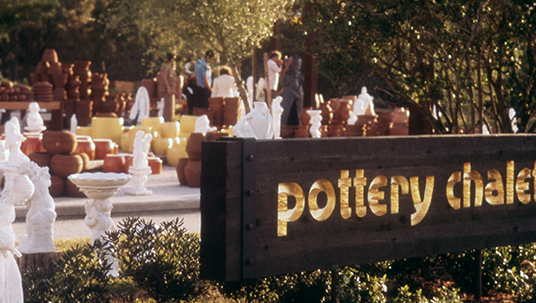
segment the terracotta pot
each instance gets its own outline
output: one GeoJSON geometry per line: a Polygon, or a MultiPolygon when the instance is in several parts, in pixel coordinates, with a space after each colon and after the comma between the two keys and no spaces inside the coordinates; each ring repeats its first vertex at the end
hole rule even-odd
{"type": "Polygon", "coordinates": [[[42,61],[46,61],[56,63],[58,63],[58,59],[57,52],[54,50],[56,49],[45,49],[45,50],[42,57],[42,61]]]}
{"type": "Polygon", "coordinates": [[[185,174],[185,166],[187,165],[188,159],[189,158],[180,158],[176,167],[177,174],[180,185],[187,185],[187,182],[185,174]]]}
{"type": "Polygon", "coordinates": [[[69,75],[61,73],[59,74],[53,74],[52,77],[53,83],[56,88],[59,87],[64,88],[67,82],[68,76],[69,75]]]}
{"type": "Polygon", "coordinates": [[[92,138],[89,136],[77,136],[77,146],[74,152],[75,153],[84,153],[88,155],[90,161],[91,160],[95,160],[95,155],[96,147],[94,143],[92,138]]]}
{"type": "Polygon", "coordinates": [[[226,97],[224,101],[225,102],[225,106],[236,106],[238,108],[240,100],[240,98],[238,97],[226,97]]]}
{"type": "Polygon", "coordinates": [[[329,101],[320,104],[320,108],[319,108],[322,112],[322,124],[325,125],[329,125],[331,122],[333,115],[333,111],[330,105],[329,101]]]}
{"type": "Polygon", "coordinates": [[[310,116],[307,112],[307,110],[311,110],[313,108],[309,107],[308,108],[304,108],[302,109],[302,113],[299,119],[302,125],[309,125],[310,123],[310,116]]]}
{"type": "Polygon", "coordinates": [[[37,134],[39,135],[26,135],[26,139],[22,142],[21,146],[21,150],[25,155],[29,155],[35,152],[43,152],[47,151],[44,148],[42,144],[42,138],[41,134],[37,134]]]}
{"type": "Polygon", "coordinates": [[[87,171],[89,169],[89,165],[90,161],[89,156],[85,153],[72,153],[78,155],[82,158],[83,162],[83,167],[82,172],[85,171],[87,171]]]}
{"type": "Polygon", "coordinates": [[[79,154],[66,155],[60,154],[56,154],[51,157],[50,169],[53,173],[61,177],[66,177],[70,175],[82,172],[84,166],[83,159],[79,154]]]}
{"type": "Polygon", "coordinates": [[[52,154],[63,154],[67,155],[71,154],[75,150],[77,146],[77,142],[76,135],[68,131],[46,131],[43,133],[42,144],[46,151],[52,154]]]}
{"type": "Polygon", "coordinates": [[[40,82],[40,76],[36,73],[31,73],[30,76],[30,80],[32,85],[36,84],[36,83],[40,82]]]}
{"type": "Polygon", "coordinates": [[[41,61],[39,62],[38,62],[35,73],[40,75],[42,74],[46,74],[49,66],[49,63],[46,61],[41,61]]]}
{"type": "Polygon", "coordinates": [[[133,155],[131,154],[127,154],[123,157],[125,158],[124,171],[127,173],[129,173],[129,170],[133,163],[133,155]]]}
{"type": "Polygon", "coordinates": [[[56,63],[51,62],[49,67],[47,71],[47,74],[52,75],[63,75],[62,69],[60,64],[56,62],[56,63]]]}
{"type": "Polygon", "coordinates": [[[125,172],[125,159],[124,155],[116,154],[107,154],[104,159],[103,166],[103,172],[113,172],[118,173],[125,172]]]}
{"type": "Polygon", "coordinates": [[[196,188],[200,187],[201,179],[201,161],[199,160],[191,160],[189,159],[184,169],[185,179],[186,177],[186,183],[187,183],[189,187],[193,187],[196,188]]]}
{"type": "Polygon", "coordinates": [[[52,197],[57,197],[62,195],[64,191],[65,187],[65,178],[55,175],[51,175],[51,185],[49,188],[49,192],[52,197]]]}
{"type": "Polygon", "coordinates": [[[189,136],[188,141],[186,147],[186,151],[188,154],[189,159],[194,160],[201,160],[201,148],[202,142],[206,141],[206,136],[202,133],[193,133],[189,136]]]}
{"type": "Polygon", "coordinates": [[[75,197],[86,198],[86,195],[73,183],[67,178],[65,180],[65,185],[64,194],[70,197],[75,197]]]}
{"type": "Polygon", "coordinates": [[[162,172],[163,161],[160,158],[156,157],[148,157],[148,164],[151,168],[151,173],[154,174],[161,174],[162,172]]]}
{"type": "Polygon", "coordinates": [[[114,154],[115,152],[115,146],[112,140],[110,139],[93,139],[93,141],[95,145],[95,159],[104,159],[107,154],[114,154]]]}
{"type": "Polygon", "coordinates": [[[296,130],[295,129],[294,137],[297,138],[309,138],[310,136],[309,130],[307,126],[303,125],[299,125],[301,126],[298,126],[296,130]]]}
{"type": "Polygon", "coordinates": [[[53,155],[49,153],[45,152],[35,152],[28,155],[29,159],[34,162],[41,167],[49,167],[50,165],[51,159],[53,155]]]}

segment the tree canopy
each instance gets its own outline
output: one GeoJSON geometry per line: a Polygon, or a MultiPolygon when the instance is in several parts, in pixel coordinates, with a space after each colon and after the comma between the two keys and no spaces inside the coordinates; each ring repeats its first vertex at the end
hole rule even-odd
{"type": "Polygon", "coordinates": [[[313,49],[319,60],[319,68],[329,75],[343,92],[355,91],[365,84],[390,100],[413,105],[429,120],[436,132],[445,133],[477,130],[483,124],[498,132],[511,132],[512,128],[508,114],[509,107],[515,108],[517,121],[520,131],[531,131],[535,125],[529,126],[529,118],[534,115],[536,107],[536,57],[536,7],[534,1],[480,0],[426,1],[414,0],[391,0],[381,1],[338,0],[334,1],[308,1],[315,13],[304,16],[302,30],[315,35],[316,39],[313,49]]]}
{"type": "Polygon", "coordinates": [[[274,23],[286,17],[293,4],[294,0],[201,0],[117,0],[108,13],[108,24],[111,29],[120,29],[124,32],[131,32],[127,24],[136,24],[136,28],[145,33],[151,35],[154,39],[148,51],[162,55],[166,52],[171,51],[184,55],[191,51],[203,54],[206,49],[213,49],[220,57],[220,63],[229,65],[233,69],[243,100],[247,99],[239,70],[240,63],[251,56],[254,47],[260,47],[261,42],[272,35],[274,23]]]}

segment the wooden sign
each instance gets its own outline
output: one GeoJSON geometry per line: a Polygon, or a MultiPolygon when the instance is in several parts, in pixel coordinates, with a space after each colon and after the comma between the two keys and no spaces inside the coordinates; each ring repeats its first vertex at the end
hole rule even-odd
{"type": "Polygon", "coordinates": [[[435,136],[299,139],[263,140],[228,138],[224,140],[203,143],[201,194],[201,273],[204,278],[230,281],[324,268],[336,265],[350,265],[507,245],[536,242],[536,135],[446,135],[435,136]]]}

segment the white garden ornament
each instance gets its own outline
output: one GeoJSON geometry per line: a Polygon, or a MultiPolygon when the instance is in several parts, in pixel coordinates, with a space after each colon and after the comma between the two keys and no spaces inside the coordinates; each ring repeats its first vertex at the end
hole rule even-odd
{"type": "Polygon", "coordinates": [[[281,105],[281,101],[282,103],[283,99],[280,95],[273,100],[272,105],[272,114],[274,125],[274,139],[280,139],[281,137],[281,117],[284,110],[284,109],[281,105]]]}
{"type": "Polygon", "coordinates": [[[241,137],[252,137],[256,139],[273,139],[275,131],[273,119],[268,108],[266,102],[258,101],[254,103],[254,108],[242,119],[233,127],[233,131],[236,136],[241,137]]]}
{"type": "Polygon", "coordinates": [[[144,185],[148,179],[148,175],[152,173],[151,167],[148,164],[148,154],[152,139],[153,138],[151,134],[145,134],[142,130],[136,131],[133,147],[133,165],[129,167],[129,173],[133,175],[132,179],[132,183],[134,186],[126,190],[126,193],[132,195],[152,195],[152,191],[147,189],[144,185]]]}

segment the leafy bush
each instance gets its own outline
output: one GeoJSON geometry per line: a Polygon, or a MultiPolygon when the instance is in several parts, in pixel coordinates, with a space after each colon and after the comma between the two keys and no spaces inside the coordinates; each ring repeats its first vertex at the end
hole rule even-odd
{"type": "Polygon", "coordinates": [[[188,233],[183,226],[183,221],[178,219],[167,222],[162,222],[160,227],[151,221],[147,221],[137,218],[127,218],[120,223],[117,231],[109,233],[107,241],[112,251],[118,258],[122,275],[129,278],[150,296],[159,302],[176,302],[192,299],[203,293],[207,289],[207,284],[199,279],[199,254],[200,244],[199,239],[196,235],[188,233]]]}

